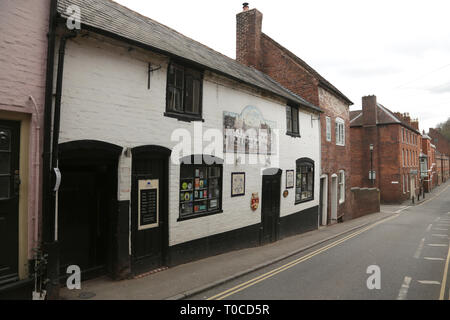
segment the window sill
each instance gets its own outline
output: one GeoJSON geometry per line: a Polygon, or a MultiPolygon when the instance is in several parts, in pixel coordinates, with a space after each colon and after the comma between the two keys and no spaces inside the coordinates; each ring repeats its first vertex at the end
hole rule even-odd
{"type": "Polygon", "coordinates": [[[337,146],[345,147],[345,144],[340,144],[336,143],[336,147],[337,146]]]}
{"type": "Polygon", "coordinates": [[[296,205],[312,201],[315,199],[313,198],[311,199],[307,199],[299,201],[296,201],[295,204],[296,205]]]}
{"type": "Polygon", "coordinates": [[[178,120],[178,121],[191,122],[205,122],[205,120],[200,116],[196,116],[187,114],[171,112],[165,112],[164,115],[165,117],[174,118],[178,120]]]}
{"type": "Polygon", "coordinates": [[[193,214],[189,216],[183,217],[178,218],[177,222],[180,222],[194,219],[203,217],[210,216],[223,213],[223,210],[216,210],[218,211],[204,212],[206,213],[193,214]]]}
{"type": "Polygon", "coordinates": [[[299,133],[287,132],[286,131],[286,135],[296,138],[301,138],[301,135],[299,133]]]}

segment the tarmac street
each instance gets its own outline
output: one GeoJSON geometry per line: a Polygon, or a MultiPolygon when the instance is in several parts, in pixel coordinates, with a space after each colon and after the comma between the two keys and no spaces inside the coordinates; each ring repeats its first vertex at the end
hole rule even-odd
{"type": "Polygon", "coordinates": [[[412,206],[392,206],[392,215],[374,223],[339,237],[272,265],[191,297],[189,299],[231,300],[265,300],[269,299],[280,300],[313,300],[317,299],[334,300],[348,299],[353,300],[449,300],[449,296],[450,224],[450,186],[446,185],[427,195],[425,202],[412,206]]]}
{"type": "Polygon", "coordinates": [[[181,265],[134,279],[118,281],[105,277],[82,281],[80,290],[61,289],[61,299],[122,300],[198,300],[207,299],[230,300],[247,299],[251,300],[268,299],[290,300],[303,299],[390,299],[394,300],[419,299],[449,299],[449,276],[450,184],[448,183],[438,187],[428,194],[425,200],[418,204],[382,205],[380,212],[283,239],[267,245],[230,252],[181,265]]]}

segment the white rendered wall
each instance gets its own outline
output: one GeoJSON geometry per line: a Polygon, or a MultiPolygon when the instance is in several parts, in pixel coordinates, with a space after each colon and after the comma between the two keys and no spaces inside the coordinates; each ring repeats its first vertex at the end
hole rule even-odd
{"type": "MultiPolygon", "coordinates": [[[[104,141],[126,148],[132,148],[144,145],[158,145],[171,149],[179,142],[171,140],[171,135],[174,130],[182,128],[188,130],[193,136],[195,124],[183,122],[164,116],[166,101],[166,81],[168,58],[135,49],[129,52],[127,46],[96,36],[90,36],[69,41],[67,45],[62,104],[60,142],[87,139],[104,141]],[[148,75],[147,71],[149,61],[155,66],[161,65],[161,69],[151,75],[151,90],[147,88],[148,75]]],[[[285,170],[295,170],[297,158],[309,157],[315,161],[315,193],[313,201],[295,205],[294,189],[289,189],[289,196],[285,198],[281,197],[281,216],[286,216],[319,205],[320,134],[317,121],[311,121],[311,114],[301,111],[299,117],[301,138],[293,138],[286,135],[286,117],[285,102],[279,99],[263,97],[256,91],[213,74],[206,71],[203,86],[203,131],[223,128],[223,111],[239,113],[248,105],[256,107],[262,112],[265,119],[276,122],[280,133],[280,167],[283,171],[281,194],[286,188],[285,170]]],[[[223,165],[223,213],[215,215],[179,222],[179,184],[180,166],[170,162],[169,170],[169,246],[256,224],[261,221],[261,208],[254,212],[250,208],[251,194],[257,192],[261,198],[262,178],[261,173],[262,165],[223,165]],[[231,198],[231,172],[246,172],[246,193],[244,197],[231,198]]],[[[131,158],[122,156],[119,163],[119,200],[130,200],[131,184],[131,158]]]]}

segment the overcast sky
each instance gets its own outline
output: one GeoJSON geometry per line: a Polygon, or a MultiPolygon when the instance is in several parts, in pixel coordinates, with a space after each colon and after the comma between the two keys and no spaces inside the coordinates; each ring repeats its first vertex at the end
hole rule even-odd
{"type": "MultiPolygon", "coordinates": [[[[450,117],[450,0],[376,0],[332,0],[296,1],[250,0],[250,9],[256,8],[263,13],[263,32],[268,35],[304,60],[354,102],[351,110],[361,109],[361,96],[375,94],[379,102],[393,111],[409,112],[412,118],[420,118],[420,128],[427,130],[450,117]]],[[[236,14],[242,11],[242,1],[218,0],[179,0],[163,1],[115,0],[123,5],[170,27],[234,59],[235,55],[236,14]]]]}

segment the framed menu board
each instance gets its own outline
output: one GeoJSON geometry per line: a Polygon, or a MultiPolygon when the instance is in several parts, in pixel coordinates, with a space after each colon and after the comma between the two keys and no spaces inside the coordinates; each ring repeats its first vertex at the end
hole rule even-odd
{"type": "Polygon", "coordinates": [[[159,180],[139,180],[138,185],[138,226],[138,230],[145,230],[157,227],[159,226],[159,180]]]}

